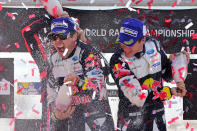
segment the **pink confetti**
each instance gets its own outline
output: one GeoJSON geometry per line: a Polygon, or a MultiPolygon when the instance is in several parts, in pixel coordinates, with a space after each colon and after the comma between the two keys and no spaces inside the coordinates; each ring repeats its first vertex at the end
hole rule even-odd
{"type": "Polygon", "coordinates": [[[0,11],[3,9],[2,6],[1,2],[0,5],[0,11]]]}
{"type": "Polygon", "coordinates": [[[191,131],[194,131],[194,128],[191,128],[191,131]]]}
{"type": "Polygon", "coordinates": [[[149,11],[151,8],[151,4],[152,4],[154,0],[150,0],[147,4],[149,7],[149,11]]]}
{"type": "Polygon", "coordinates": [[[37,7],[38,7],[42,6],[39,4],[34,5],[37,7]]]}
{"type": "Polygon", "coordinates": [[[140,0],[136,2],[136,6],[137,5],[144,0],[140,0]]]}
{"type": "Polygon", "coordinates": [[[42,91],[44,92],[41,93],[41,96],[40,103],[42,103],[45,92],[46,94],[46,89],[42,91]]]}
{"type": "Polygon", "coordinates": [[[31,19],[35,17],[35,14],[31,14],[30,16],[29,14],[29,19],[31,19]]]}
{"type": "Polygon", "coordinates": [[[179,117],[175,117],[174,119],[173,117],[171,121],[168,121],[168,124],[172,124],[174,122],[179,119],[179,117]]]}
{"type": "Polygon", "coordinates": [[[196,46],[193,46],[192,51],[193,55],[196,48],[196,46]]]}
{"type": "Polygon", "coordinates": [[[20,44],[19,46],[18,42],[15,43],[16,48],[20,48],[20,44]]]}
{"type": "MultiPolygon", "coordinates": [[[[17,117],[16,117],[12,118],[12,119],[9,124],[11,127],[14,122],[16,118],[17,120],[17,117]]],[[[21,115],[23,112],[19,112],[15,115],[17,116],[21,115]]]]}
{"type": "Polygon", "coordinates": [[[140,14],[140,10],[138,9],[136,10],[138,14],[140,14]]]}
{"type": "Polygon", "coordinates": [[[182,40],[183,43],[187,42],[186,41],[186,39],[182,40]]]}
{"type": "Polygon", "coordinates": [[[20,88],[17,92],[17,94],[21,92],[23,89],[24,88],[20,88]]]}
{"type": "Polygon", "coordinates": [[[48,2],[48,0],[43,0],[46,2],[48,2]]]}
{"type": "Polygon", "coordinates": [[[197,33],[193,34],[191,34],[192,38],[193,39],[197,39],[197,33]]]}
{"type": "Polygon", "coordinates": [[[34,109],[31,111],[37,114],[41,113],[40,112],[34,109]]]}
{"type": "Polygon", "coordinates": [[[192,0],[192,4],[194,1],[196,0],[192,0]]]}
{"type": "Polygon", "coordinates": [[[14,17],[14,15],[10,13],[7,13],[7,15],[13,19],[14,17]]]}
{"type": "Polygon", "coordinates": [[[2,104],[2,107],[5,112],[6,109],[5,104],[2,104]]]}
{"type": "Polygon", "coordinates": [[[23,112],[19,112],[15,115],[17,116],[21,115],[23,112]]]}
{"type": "Polygon", "coordinates": [[[170,18],[170,19],[165,18],[165,22],[168,23],[169,23],[173,20],[170,18]]]}
{"type": "Polygon", "coordinates": [[[15,78],[14,83],[18,82],[17,78],[16,80],[15,78]]]}
{"type": "Polygon", "coordinates": [[[119,1],[124,5],[125,5],[124,1],[122,0],[119,1]]]}
{"type": "Polygon", "coordinates": [[[177,3],[177,0],[175,0],[175,1],[172,6],[173,7],[175,7],[177,3]]]}
{"type": "Polygon", "coordinates": [[[189,123],[187,121],[186,128],[187,130],[189,127],[189,123]]]}
{"type": "Polygon", "coordinates": [[[34,69],[32,69],[32,76],[34,76],[34,69]]]}
{"type": "Polygon", "coordinates": [[[44,71],[41,73],[40,74],[41,79],[42,79],[46,78],[47,74],[47,73],[48,72],[44,71]]]}
{"type": "Polygon", "coordinates": [[[13,126],[12,125],[14,122],[16,118],[15,116],[14,119],[13,117],[9,124],[9,126],[13,126]]]}
{"type": "Polygon", "coordinates": [[[44,6],[45,10],[48,10],[48,7],[46,6],[44,6]]]}
{"type": "Polygon", "coordinates": [[[29,63],[36,64],[36,62],[34,61],[29,61],[29,63]]]}
{"type": "Polygon", "coordinates": [[[169,101],[169,105],[168,108],[171,108],[172,101],[169,101]]]}

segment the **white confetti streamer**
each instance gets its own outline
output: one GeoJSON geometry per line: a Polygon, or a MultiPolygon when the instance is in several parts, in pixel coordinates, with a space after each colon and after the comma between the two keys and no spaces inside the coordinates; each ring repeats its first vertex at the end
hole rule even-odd
{"type": "Polygon", "coordinates": [[[94,91],[92,97],[93,101],[94,100],[96,95],[96,91],[94,91]]]}
{"type": "Polygon", "coordinates": [[[21,3],[26,9],[27,11],[28,9],[28,8],[23,2],[21,3]]]}
{"type": "Polygon", "coordinates": [[[129,0],[126,5],[126,6],[128,9],[128,10],[132,11],[136,11],[136,10],[130,7],[130,6],[132,2],[133,1],[129,0]]]}
{"type": "Polygon", "coordinates": [[[68,51],[67,47],[64,51],[63,56],[67,56],[66,55],[68,51]]]}
{"type": "Polygon", "coordinates": [[[185,26],[185,28],[186,30],[190,28],[192,25],[193,27],[193,22],[190,22],[189,24],[185,26]]]}

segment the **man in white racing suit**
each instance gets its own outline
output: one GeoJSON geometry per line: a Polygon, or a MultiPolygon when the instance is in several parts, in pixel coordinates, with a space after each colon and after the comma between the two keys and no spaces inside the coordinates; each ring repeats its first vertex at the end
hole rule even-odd
{"type": "Polygon", "coordinates": [[[33,43],[38,41],[35,36],[44,26],[44,24],[49,23],[47,18],[40,17],[39,19],[35,20],[31,23],[27,23],[22,32],[26,44],[29,48],[34,59],[38,65],[40,72],[47,70],[46,82],[44,82],[47,86],[47,102],[50,108],[51,115],[52,121],[52,128],[58,131],[74,131],[79,130],[83,131],[102,130],[109,131],[114,130],[114,126],[111,114],[111,112],[107,97],[107,93],[105,85],[103,67],[101,63],[101,57],[99,52],[90,46],[85,44],[78,39],[78,36],[76,26],[72,19],[67,17],[63,17],[57,18],[52,20],[51,25],[51,31],[48,36],[56,50],[51,56],[47,57],[45,62],[43,55],[43,50],[40,54],[39,50],[41,50],[39,43],[33,43]],[[71,103],[68,104],[68,108],[62,108],[60,109],[56,107],[56,99],[59,91],[61,87],[65,85],[64,83],[67,83],[67,85],[72,87],[71,103]]]}
{"type": "Polygon", "coordinates": [[[126,19],[122,24],[120,29],[120,33],[116,42],[120,44],[122,48],[112,55],[110,62],[110,67],[112,76],[116,83],[118,87],[120,102],[119,101],[118,120],[118,129],[122,131],[152,131],[153,129],[162,131],[166,131],[166,126],[165,121],[163,101],[171,97],[171,92],[175,95],[180,96],[184,96],[186,93],[184,82],[177,83],[177,87],[182,91],[180,93],[175,90],[175,88],[170,89],[162,86],[162,78],[168,82],[172,81],[173,77],[172,78],[171,61],[167,57],[163,50],[161,49],[159,41],[146,37],[146,27],[140,20],[136,19],[126,19]]]}

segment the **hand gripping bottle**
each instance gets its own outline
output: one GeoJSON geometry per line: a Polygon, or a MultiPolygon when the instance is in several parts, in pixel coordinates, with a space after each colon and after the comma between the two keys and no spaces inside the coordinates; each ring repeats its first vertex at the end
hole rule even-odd
{"type": "Polygon", "coordinates": [[[56,100],[56,105],[57,109],[62,110],[64,108],[66,111],[68,107],[71,103],[72,99],[72,87],[65,84],[63,84],[60,88],[58,92],[58,94],[56,100]]]}
{"type": "Polygon", "coordinates": [[[59,1],[57,0],[42,0],[40,1],[44,4],[43,5],[49,14],[56,18],[56,17],[60,16],[63,12],[63,9],[59,1]]]}
{"type": "Polygon", "coordinates": [[[187,68],[188,62],[187,64],[187,59],[186,55],[180,52],[181,53],[178,53],[174,54],[174,58],[175,57],[172,61],[172,71],[173,75],[172,73],[174,79],[176,83],[178,82],[185,81],[187,74],[188,70],[187,72],[187,68]]]}

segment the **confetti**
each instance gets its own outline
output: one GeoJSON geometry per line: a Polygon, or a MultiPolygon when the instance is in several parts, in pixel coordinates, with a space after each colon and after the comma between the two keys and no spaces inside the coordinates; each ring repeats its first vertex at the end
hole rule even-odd
{"type": "Polygon", "coordinates": [[[16,80],[15,78],[14,83],[18,82],[17,78],[16,80]]]}
{"type": "Polygon", "coordinates": [[[35,14],[30,14],[29,17],[29,19],[31,19],[35,17],[35,14]]]}
{"type": "Polygon", "coordinates": [[[32,76],[34,76],[34,67],[32,70],[32,76]]]}
{"type": "Polygon", "coordinates": [[[37,114],[41,113],[40,112],[34,109],[31,111],[37,114]]]}
{"type": "Polygon", "coordinates": [[[197,33],[193,34],[191,34],[192,38],[193,39],[197,39],[197,33]]]}
{"type": "Polygon", "coordinates": [[[42,6],[39,4],[34,5],[37,7],[38,7],[42,6]]]}
{"type": "Polygon", "coordinates": [[[175,7],[177,3],[177,0],[175,0],[175,1],[172,6],[173,7],[175,7]]]}
{"type": "Polygon", "coordinates": [[[165,22],[168,23],[169,23],[173,20],[171,18],[167,19],[168,18],[165,18],[165,22]]]}
{"type": "Polygon", "coordinates": [[[135,11],[139,14],[140,14],[140,10],[138,9],[135,11]]]}
{"type": "Polygon", "coordinates": [[[37,64],[36,63],[35,61],[29,61],[29,63],[33,64],[37,64]]]}
{"type": "Polygon", "coordinates": [[[149,7],[149,11],[151,9],[151,5],[154,1],[155,0],[150,0],[147,4],[149,7]]]}
{"type": "Polygon", "coordinates": [[[194,131],[194,128],[191,128],[191,131],[194,131]]]}
{"type": "Polygon", "coordinates": [[[41,96],[40,103],[42,103],[45,92],[46,94],[46,89],[42,91],[44,92],[41,93],[41,96]]]}
{"type": "Polygon", "coordinates": [[[192,4],[194,1],[196,0],[192,0],[192,4]]]}
{"type": "Polygon", "coordinates": [[[0,11],[2,11],[3,7],[2,9],[2,4],[0,2],[0,11]]]}
{"type": "Polygon", "coordinates": [[[47,73],[48,72],[44,71],[41,73],[40,74],[41,79],[42,79],[46,78],[47,74],[47,73]]]}
{"type": "Polygon", "coordinates": [[[27,11],[28,9],[28,8],[23,2],[21,3],[24,7],[24,9],[25,7],[27,11]]]}
{"type": "Polygon", "coordinates": [[[63,55],[63,56],[67,56],[66,55],[68,51],[68,48],[65,48],[63,55]]]}
{"type": "Polygon", "coordinates": [[[171,121],[168,121],[168,124],[171,124],[180,118],[178,117],[174,117],[176,118],[172,118],[171,121]]]}
{"type": "Polygon", "coordinates": [[[186,128],[187,130],[189,127],[189,123],[187,121],[186,128]]]}
{"type": "Polygon", "coordinates": [[[192,51],[193,55],[196,48],[196,46],[193,46],[192,51]]]}
{"type": "Polygon", "coordinates": [[[6,109],[5,104],[2,104],[2,107],[5,112],[6,109]]]}
{"type": "Polygon", "coordinates": [[[193,27],[193,22],[190,22],[189,24],[185,26],[185,28],[186,30],[190,28],[192,25],[193,27]]]}
{"type": "Polygon", "coordinates": [[[17,92],[18,95],[23,89],[24,88],[20,88],[17,92]]]}
{"type": "Polygon", "coordinates": [[[140,0],[135,3],[137,5],[144,0],[140,0]]]}
{"type": "Polygon", "coordinates": [[[9,13],[7,13],[8,16],[14,20],[15,20],[15,16],[13,14],[9,13]]]}
{"type": "Polygon", "coordinates": [[[16,48],[20,48],[20,44],[19,46],[18,42],[15,43],[16,48]]]}
{"type": "Polygon", "coordinates": [[[124,5],[125,5],[124,1],[122,0],[119,1],[124,5]]]}
{"type": "Polygon", "coordinates": [[[131,1],[129,0],[126,5],[127,9],[131,11],[136,11],[136,10],[130,7],[131,3],[131,1]]]}

